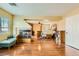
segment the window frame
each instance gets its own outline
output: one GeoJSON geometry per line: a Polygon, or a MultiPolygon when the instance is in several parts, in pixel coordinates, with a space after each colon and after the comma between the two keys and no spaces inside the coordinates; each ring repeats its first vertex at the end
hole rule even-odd
{"type": "Polygon", "coordinates": [[[9,18],[5,16],[0,16],[0,33],[4,32],[8,32],[9,30],[9,18]],[[6,30],[4,30],[5,27],[6,30]]]}

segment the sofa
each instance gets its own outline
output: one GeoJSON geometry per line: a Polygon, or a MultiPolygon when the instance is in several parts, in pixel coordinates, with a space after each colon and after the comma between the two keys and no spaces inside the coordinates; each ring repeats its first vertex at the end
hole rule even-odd
{"type": "Polygon", "coordinates": [[[16,37],[10,36],[8,37],[7,38],[7,39],[0,41],[0,47],[6,47],[10,48],[12,46],[16,43],[16,37]]]}

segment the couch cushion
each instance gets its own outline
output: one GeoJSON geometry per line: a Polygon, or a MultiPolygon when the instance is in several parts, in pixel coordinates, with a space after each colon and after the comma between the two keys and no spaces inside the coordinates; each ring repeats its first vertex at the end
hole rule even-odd
{"type": "Polygon", "coordinates": [[[15,36],[11,35],[7,37],[7,39],[14,38],[14,37],[15,36]]]}
{"type": "Polygon", "coordinates": [[[12,38],[10,39],[1,41],[0,44],[10,44],[15,41],[16,41],[16,38],[12,38]]]}

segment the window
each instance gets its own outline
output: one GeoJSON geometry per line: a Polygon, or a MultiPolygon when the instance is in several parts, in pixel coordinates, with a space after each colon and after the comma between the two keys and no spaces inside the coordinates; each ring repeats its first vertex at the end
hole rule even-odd
{"type": "Polygon", "coordinates": [[[9,31],[9,19],[6,17],[2,17],[1,15],[0,20],[0,32],[5,32],[9,31]]]}

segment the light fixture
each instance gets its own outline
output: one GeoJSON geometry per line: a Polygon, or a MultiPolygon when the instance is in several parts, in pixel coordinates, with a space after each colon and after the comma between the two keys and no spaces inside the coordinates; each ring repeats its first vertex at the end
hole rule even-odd
{"type": "Polygon", "coordinates": [[[17,6],[16,3],[9,3],[10,6],[17,6]]]}

